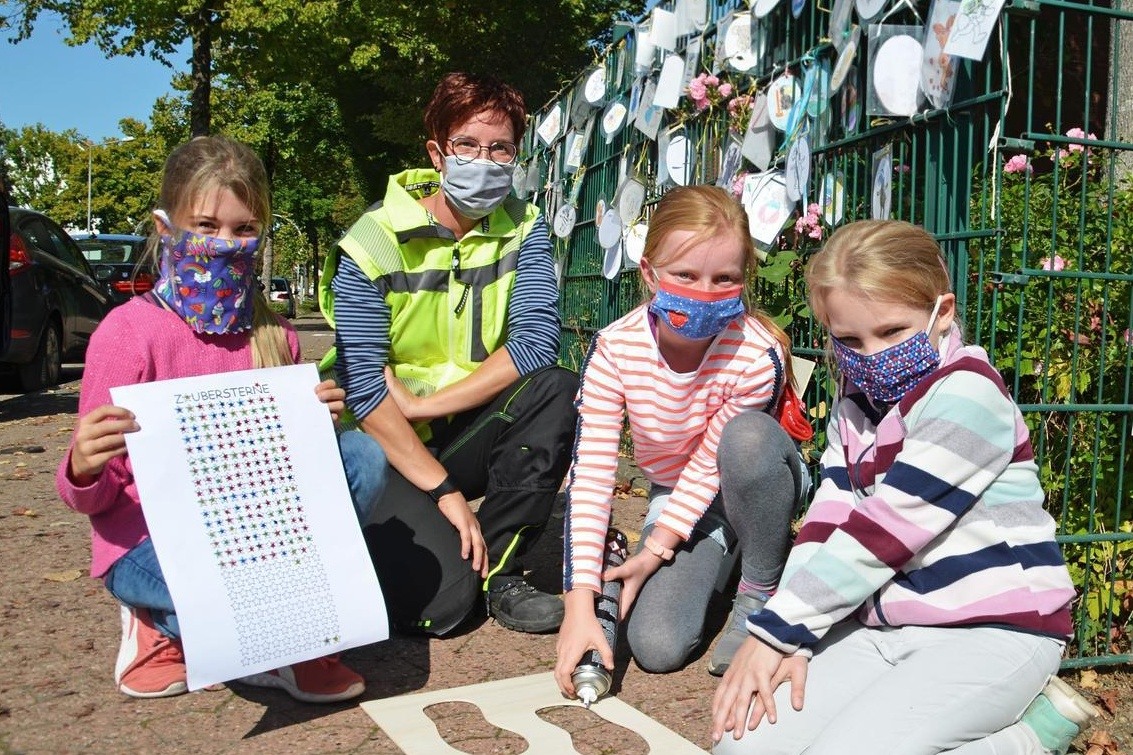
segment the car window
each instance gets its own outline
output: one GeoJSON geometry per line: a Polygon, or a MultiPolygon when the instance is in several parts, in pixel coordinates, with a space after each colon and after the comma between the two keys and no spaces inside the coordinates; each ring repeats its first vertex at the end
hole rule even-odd
{"type": "Polygon", "coordinates": [[[57,256],[54,250],[51,242],[51,238],[46,226],[40,218],[33,216],[26,219],[19,226],[21,234],[25,240],[43,252],[57,256]]]}
{"type": "Polygon", "coordinates": [[[53,254],[64,262],[89,274],[91,271],[88,264],[73,239],[60,228],[46,221],[44,225],[47,231],[53,254]]]}
{"type": "Polygon", "coordinates": [[[286,279],[274,278],[271,281],[271,290],[274,292],[288,292],[288,285],[286,279]]]}
{"type": "Polygon", "coordinates": [[[81,240],[77,243],[85,258],[92,263],[100,262],[119,263],[134,261],[134,245],[130,242],[124,241],[81,240]]]}

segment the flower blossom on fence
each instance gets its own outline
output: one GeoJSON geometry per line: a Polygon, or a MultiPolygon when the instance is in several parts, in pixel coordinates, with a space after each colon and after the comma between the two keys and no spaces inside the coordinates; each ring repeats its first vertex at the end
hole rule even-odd
{"type": "Polygon", "coordinates": [[[738,199],[742,197],[744,185],[749,172],[747,171],[738,171],[732,181],[731,190],[734,197],[738,199]]]}
{"type": "Polygon", "coordinates": [[[733,85],[727,82],[723,82],[716,76],[705,72],[692,79],[687,86],[687,93],[697,111],[702,112],[717,105],[727,102],[734,92],[733,85]]]}
{"type": "MultiPolygon", "coordinates": [[[[1083,129],[1076,127],[1068,130],[1064,135],[1070,138],[1090,140],[1097,140],[1098,137],[1092,133],[1087,134],[1083,129]]],[[[1079,152],[1086,151],[1086,147],[1079,144],[1070,144],[1067,148],[1069,152],[1079,152]]]]}
{"type": "Polygon", "coordinates": [[[1133,346],[1133,330],[1126,328],[1123,333],[1123,339],[1127,345],[1133,346]]]}
{"type": "Polygon", "coordinates": [[[752,104],[754,99],[751,95],[745,94],[736,96],[727,102],[727,108],[729,115],[729,129],[738,134],[744,134],[749,124],[751,113],[752,104]]]}
{"type": "Polygon", "coordinates": [[[1028,158],[1024,155],[1020,154],[1014,156],[1008,160],[1004,166],[1004,173],[1031,173],[1033,170],[1028,158]]]}
{"type": "Polygon", "coordinates": [[[1066,263],[1064,259],[1059,255],[1055,255],[1053,258],[1045,257],[1040,260],[1041,269],[1051,271],[1061,271],[1065,269],[1066,263]]]}
{"type": "Polygon", "coordinates": [[[823,230],[820,223],[820,213],[821,209],[817,203],[812,203],[806,208],[806,212],[798,218],[795,224],[795,232],[798,234],[804,234],[808,237],[815,240],[821,240],[823,237],[823,230]]]}

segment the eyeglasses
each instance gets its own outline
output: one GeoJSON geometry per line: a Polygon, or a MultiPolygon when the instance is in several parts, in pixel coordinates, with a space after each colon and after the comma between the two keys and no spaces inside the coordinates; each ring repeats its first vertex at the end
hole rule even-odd
{"type": "Polygon", "coordinates": [[[465,164],[478,158],[482,152],[486,151],[489,159],[493,162],[500,165],[508,165],[515,161],[517,154],[517,148],[515,144],[505,141],[495,141],[488,145],[483,145],[473,138],[466,136],[458,136],[447,140],[450,148],[458,163],[465,164]]]}

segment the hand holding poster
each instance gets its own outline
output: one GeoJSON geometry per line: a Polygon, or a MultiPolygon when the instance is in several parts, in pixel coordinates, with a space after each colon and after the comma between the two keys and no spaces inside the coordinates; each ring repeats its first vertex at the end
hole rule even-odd
{"type": "Polygon", "coordinates": [[[110,389],[114,403],[132,410],[141,429],[127,435],[127,445],[146,522],[175,605],[182,634],[190,690],[389,638],[383,599],[360,530],[345,477],[329,411],[314,393],[319,380],[315,365],[307,364],[154,382],[110,389]]]}

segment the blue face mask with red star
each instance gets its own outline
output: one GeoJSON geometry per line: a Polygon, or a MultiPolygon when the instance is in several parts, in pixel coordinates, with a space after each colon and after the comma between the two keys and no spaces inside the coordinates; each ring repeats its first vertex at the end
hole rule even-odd
{"type": "MultiPolygon", "coordinates": [[[[159,277],[154,287],[155,294],[198,333],[220,334],[239,333],[252,327],[254,256],[258,246],[258,238],[222,239],[182,230],[173,230],[171,234],[161,236],[161,253],[159,263],[159,277]]],[[[166,225],[172,229],[173,225],[166,220],[166,225]]]]}
{"type": "Polygon", "coordinates": [[[658,280],[658,287],[649,305],[649,312],[679,336],[692,340],[700,340],[714,337],[726,328],[729,323],[744,314],[745,308],[742,299],[742,285],[715,292],[705,292],[658,280]]]}

